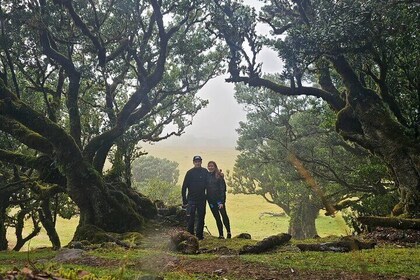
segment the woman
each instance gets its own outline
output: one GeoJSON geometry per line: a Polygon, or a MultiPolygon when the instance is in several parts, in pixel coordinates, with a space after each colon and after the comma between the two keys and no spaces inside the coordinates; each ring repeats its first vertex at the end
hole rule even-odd
{"type": "Polygon", "coordinates": [[[216,221],[219,233],[219,239],[224,239],[223,229],[223,223],[227,231],[227,238],[231,238],[230,222],[226,210],[225,202],[226,200],[226,185],[225,181],[218,168],[216,163],[214,161],[210,161],[207,167],[209,172],[207,190],[207,200],[209,204],[212,213],[216,221]],[[222,225],[221,217],[224,220],[222,225]]]}

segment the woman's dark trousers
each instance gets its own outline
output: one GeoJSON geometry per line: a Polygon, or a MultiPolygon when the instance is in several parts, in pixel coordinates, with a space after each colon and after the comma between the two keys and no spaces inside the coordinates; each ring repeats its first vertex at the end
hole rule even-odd
{"type": "Polygon", "coordinates": [[[219,209],[217,204],[211,204],[209,203],[211,211],[214,217],[215,218],[219,233],[219,236],[223,236],[223,228],[223,224],[225,225],[227,232],[230,233],[231,232],[230,228],[230,224],[229,217],[228,217],[225,204],[223,204],[223,208],[219,209]],[[220,215],[222,216],[223,222],[223,223],[222,225],[222,221],[220,215]]]}

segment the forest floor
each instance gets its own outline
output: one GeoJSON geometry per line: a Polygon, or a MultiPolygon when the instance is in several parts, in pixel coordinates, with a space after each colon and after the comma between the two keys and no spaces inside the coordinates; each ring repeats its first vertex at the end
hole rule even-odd
{"type": "MultiPolygon", "coordinates": [[[[199,244],[200,254],[187,255],[173,252],[169,250],[169,241],[174,229],[153,225],[144,234],[144,238],[139,247],[129,249],[120,247],[115,244],[109,243],[94,249],[76,251],[80,254],[66,260],[58,256],[67,250],[53,251],[48,248],[34,250],[27,252],[0,252],[0,279],[68,279],[72,280],[81,279],[107,279],[250,279],[420,279],[420,247],[415,243],[400,243],[380,241],[375,249],[356,251],[345,253],[321,252],[300,252],[295,244],[303,242],[292,239],[289,243],[264,254],[239,255],[238,251],[243,245],[254,245],[258,241],[235,238],[221,240],[207,234],[199,244]]],[[[308,243],[325,242],[339,239],[337,237],[331,237],[322,239],[304,240],[308,243]]]]}

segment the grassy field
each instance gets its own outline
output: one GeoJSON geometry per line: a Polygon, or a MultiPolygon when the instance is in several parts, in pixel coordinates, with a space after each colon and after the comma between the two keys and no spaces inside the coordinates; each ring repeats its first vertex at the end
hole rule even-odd
{"type": "MultiPolygon", "coordinates": [[[[244,232],[250,233],[254,239],[260,239],[275,234],[288,231],[288,217],[273,217],[264,215],[260,218],[261,212],[282,212],[282,209],[275,205],[266,202],[262,197],[255,195],[235,195],[228,193],[227,198],[226,206],[231,222],[233,234],[244,232]]],[[[150,155],[161,158],[166,158],[179,163],[180,176],[179,183],[181,184],[185,174],[192,166],[192,157],[199,154],[203,159],[203,167],[207,167],[207,162],[211,160],[215,161],[221,170],[232,170],[238,153],[234,148],[201,148],[187,147],[183,148],[167,147],[162,147],[157,146],[147,146],[146,149],[150,155]]],[[[340,214],[333,218],[325,216],[321,214],[316,222],[318,233],[321,237],[329,235],[347,235],[349,230],[340,214]]],[[[217,234],[217,228],[209,209],[206,218],[206,224],[212,234],[217,234]]]]}
{"type": "MultiPolygon", "coordinates": [[[[234,235],[244,232],[250,233],[253,239],[259,240],[271,235],[283,232],[287,232],[288,226],[288,217],[275,217],[264,215],[260,217],[261,212],[282,212],[281,208],[265,201],[262,197],[254,195],[234,195],[229,193],[227,196],[227,202],[226,206],[231,222],[233,236],[234,235]]],[[[186,171],[192,167],[192,157],[197,154],[202,155],[204,167],[208,161],[213,160],[225,171],[233,168],[237,152],[232,148],[213,148],[209,149],[199,148],[179,148],[152,146],[146,147],[150,155],[161,158],[166,158],[179,163],[180,176],[179,183],[181,184],[186,171]]],[[[331,235],[347,235],[349,231],[340,215],[333,218],[320,215],[316,222],[318,233],[321,237],[331,235]]],[[[57,229],[63,245],[66,245],[71,239],[77,225],[78,218],[70,220],[59,219],[57,229]]],[[[29,248],[34,248],[46,246],[51,246],[44,229],[41,233],[29,243],[29,248]]],[[[208,208],[206,218],[206,224],[209,230],[213,235],[217,234],[217,228],[209,209],[208,208]]],[[[8,238],[11,247],[15,241],[13,232],[8,231],[8,238]]],[[[27,230],[31,229],[29,224],[27,230]]]]}

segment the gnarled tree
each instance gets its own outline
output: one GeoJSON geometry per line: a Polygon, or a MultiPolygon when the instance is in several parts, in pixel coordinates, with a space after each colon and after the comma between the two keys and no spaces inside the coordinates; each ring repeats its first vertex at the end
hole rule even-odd
{"type": "Polygon", "coordinates": [[[216,1],[220,12],[213,22],[218,33],[230,47],[229,82],[242,82],[252,87],[263,87],[283,95],[291,96],[304,95],[318,97],[327,102],[336,114],[335,122],[337,131],[344,139],[354,142],[381,158],[393,174],[393,179],[400,191],[400,201],[393,210],[395,215],[404,214],[413,217],[420,216],[420,105],[419,84],[420,70],[417,59],[420,55],[418,17],[420,6],[413,1],[383,1],[379,0],[353,1],[306,0],[302,1],[273,1],[266,2],[259,16],[234,1],[216,1]],[[273,48],[284,62],[281,77],[288,80],[288,84],[281,84],[262,76],[261,65],[257,63],[257,56],[263,45],[273,48]],[[264,38],[256,34],[255,27],[258,22],[266,24],[272,29],[271,36],[264,38]],[[317,80],[315,85],[309,87],[304,83],[317,80]]]}
{"type": "Polygon", "coordinates": [[[236,99],[246,107],[248,119],[240,124],[237,149],[241,152],[235,163],[232,175],[227,176],[228,184],[233,187],[233,193],[257,194],[263,196],[267,202],[280,206],[290,218],[289,233],[296,239],[312,238],[317,235],[315,220],[320,209],[325,209],[327,215],[333,215],[335,211],[348,207],[373,195],[381,195],[395,188],[389,181],[389,177],[384,166],[376,158],[357,146],[347,143],[335,133],[332,121],[334,115],[325,103],[313,98],[293,97],[286,97],[267,89],[255,89],[241,85],[236,87],[236,99]],[[298,174],[294,161],[290,161],[291,154],[299,161],[299,165],[310,172],[310,178],[302,178],[302,169],[298,174]],[[306,180],[316,181],[316,185],[308,186],[306,180]]]}
{"type": "Polygon", "coordinates": [[[104,164],[113,149],[118,156],[116,163],[122,163],[116,147],[125,148],[123,139],[136,143],[141,140],[158,141],[173,135],[180,135],[196,112],[207,103],[194,95],[208,80],[218,74],[223,54],[216,37],[208,32],[205,27],[207,3],[203,1],[102,1],[40,0],[26,2],[2,1],[0,10],[2,38],[0,48],[0,130],[10,135],[21,144],[35,151],[35,156],[24,156],[1,147],[0,160],[24,166],[41,158],[35,167],[41,178],[61,185],[80,209],[80,220],[75,239],[83,226],[92,225],[107,231],[123,232],[142,228],[145,217],[154,216],[155,209],[151,202],[124,184],[118,183],[115,176],[104,177],[104,164]],[[173,123],[173,130],[162,135],[163,127],[173,123]]]}

